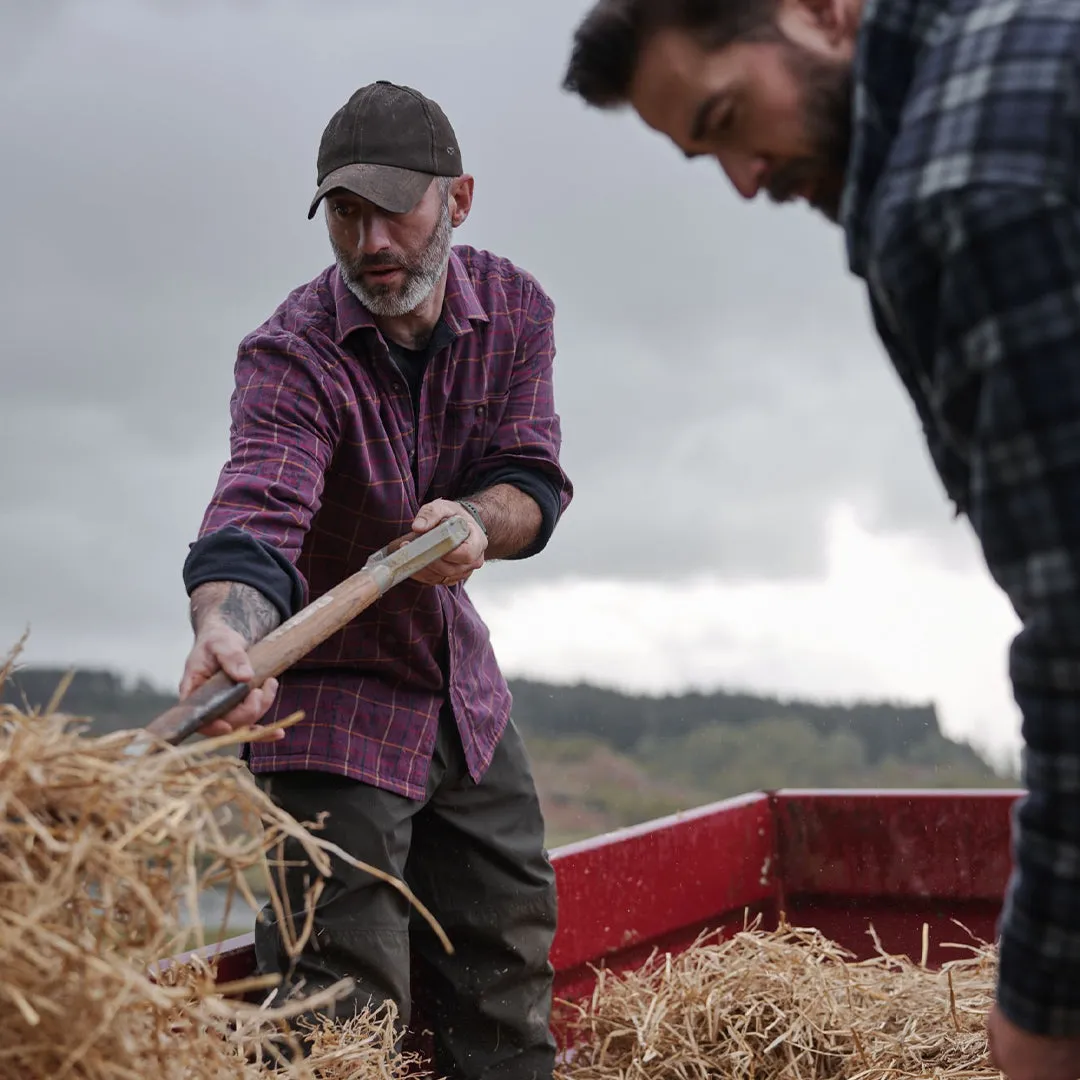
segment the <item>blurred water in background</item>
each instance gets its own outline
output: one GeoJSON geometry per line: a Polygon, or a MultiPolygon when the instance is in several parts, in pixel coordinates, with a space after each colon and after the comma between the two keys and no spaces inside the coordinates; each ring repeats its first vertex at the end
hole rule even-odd
{"type": "MultiPolygon", "coordinates": [[[[215,888],[204,891],[199,898],[199,916],[207,936],[215,936],[223,930],[226,937],[249,933],[253,930],[256,913],[240,893],[233,891],[231,895],[226,888],[215,888]]],[[[185,902],[183,906],[183,916],[182,921],[185,925],[190,923],[185,902]]]]}

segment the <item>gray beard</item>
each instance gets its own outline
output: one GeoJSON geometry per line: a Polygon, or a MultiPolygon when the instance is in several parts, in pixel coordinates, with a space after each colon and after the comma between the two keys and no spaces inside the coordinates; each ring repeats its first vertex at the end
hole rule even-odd
{"type": "Polygon", "coordinates": [[[441,279],[449,263],[453,230],[448,207],[444,205],[442,214],[427,247],[416,264],[405,269],[406,282],[396,291],[388,286],[380,287],[373,291],[367,288],[360,279],[354,277],[341,253],[335,250],[337,264],[345,285],[373,315],[386,318],[400,317],[409,314],[426,301],[441,279]]]}

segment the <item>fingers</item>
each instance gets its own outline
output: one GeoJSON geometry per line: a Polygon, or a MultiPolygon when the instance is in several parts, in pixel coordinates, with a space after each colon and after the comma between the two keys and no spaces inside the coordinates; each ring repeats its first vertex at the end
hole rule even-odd
{"type": "Polygon", "coordinates": [[[416,533],[425,533],[450,517],[462,514],[462,508],[449,500],[439,499],[427,504],[421,508],[411,526],[412,531],[416,533]]]}
{"type": "Polygon", "coordinates": [[[452,562],[462,564],[473,563],[483,555],[488,545],[488,539],[474,518],[458,503],[446,500],[436,500],[421,508],[412,525],[413,531],[419,533],[427,531],[443,521],[453,517],[458,517],[465,521],[469,531],[467,537],[443,558],[452,562]]]}
{"type": "Polygon", "coordinates": [[[483,566],[485,561],[483,555],[475,556],[471,559],[465,558],[452,558],[457,552],[452,552],[424,568],[437,580],[447,577],[454,577],[473,572],[483,566]]]}
{"type": "Polygon", "coordinates": [[[217,666],[212,654],[203,643],[197,640],[195,645],[187,658],[179,688],[179,696],[181,700],[185,699],[196,689],[209,679],[217,671],[217,666]]]}
{"type": "Polygon", "coordinates": [[[247,655],[245,642],[239,634],[234,634],[227,638],[216,639],[210,644],[218,667],[235,682],[246,682],[254,678],[254,672],[247,655]]]}
{"type": "Polygon", "coordinates": [[[471,552],[470,559],[474,559],[486,548],[487,540],[475,519],[459,503],[449,500],[439,499],[425,505],[418,513],[411,526],[413,532],[418,534],[428,531],[444,521],[454,517],[462,518],[469,525],[469,536],[455,548],[453,552],[460,552],[465,549],[471,552]]]}
{"type": "Polygon", "coordinates": [[[464,564],[451,561],[449,555],[440,559],[413,575],[413,579],[424,585],[453,585],[467,581],[470,576],[484,565],[484,556],[464,564]]]}
{"type": "Polygon", "coordinates": [[[469,529],[468,536],[450,552],[429,566],[413,575],[413,579],[425,585],[454,585],[467,581],[471,574],[483,566],[488,540],[473,517],[458,503],[448,500],[439,499],[425,505],[418,513],[411,526],[413,532],[419,534],[427,531],[451,517],[459,517],[466,521],[469,529]]]}
{"type": "MultiPolygon", "coordinates": [[[[251,690],[244,701],[228,713],[200,729],[200,733],[207,736],[226,735],[235,730],[256,726],[269,710],[277,693],[278,683],[276,679],[270,677],[261,687],[251,690]]],[[[268,741],[278,741],[286,736],[284,731],[279,731],[268,737],[268,741]]]]}
{"type": "Polygon", "coordinates": [[[198,637],[186,663],[180,689],[181,698],[186,697],[220,670],[235,682],[247,682],[255,676],[246,652],[246,643],[239,633],[225,626],[212,626],[198,637]]]}
{"type": "Polygon", "coordinates": [[[482,564],[486,546],[483,536],[476,528],[476,536],[472,533],[460,544],[445,555],[439,561],[456,570],[468,568],[477,568],[482,564]]]}
{"type": "MultiPolygon", "coordinates": [[[[213,624],[199,635],[186,663],[180,686],[180,699],[184,699],[221,670],[234,682],[245,683],[256,677],[246,651],[246,644],[241,634],[222,624],[213,624]]],[[[270,677],[259,687],[251,690],[241,703],[224,716],[206,725],[198,731],[205,736],[225,735],[237,729],[255,726],[269,710],[277,693],[278,681],[270,677]]],[[[285,737],[283,730],[269,737],[275,741],[285,737]]]]}

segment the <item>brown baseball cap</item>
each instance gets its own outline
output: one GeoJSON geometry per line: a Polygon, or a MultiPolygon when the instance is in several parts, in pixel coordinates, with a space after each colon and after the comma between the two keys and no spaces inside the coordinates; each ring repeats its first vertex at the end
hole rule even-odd
{"type": "Polygon", "coordinates": [[[317,159],[317,189],[307,217],[312,219],[322,198],[334,188],[343,188],[391,213],[406,213],[419,202],[435,176],[459,176],[463,173],[456,134],[440,106],[412,88],[381,80],[358,89],[330,120],[323,133],[317,159]]]}

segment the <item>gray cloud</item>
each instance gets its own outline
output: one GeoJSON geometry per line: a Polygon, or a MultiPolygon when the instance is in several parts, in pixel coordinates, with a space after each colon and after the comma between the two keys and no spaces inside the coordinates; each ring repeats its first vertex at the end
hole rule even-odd
{"type": "Polygon", "coordinates": [[[478,189],[474,214],[458,238],[506,254],[539,276],[558,306],[558,395],[565,428],[565,457],[579,494],[548,552],[534,563],[491,568],[490,588],[541,575],[614,575],[641,579],[701,574],[772,577],[820,572],[824,518],[831,502],[849,499],[875,529],[926,534],[947,557],[957,534],[926,460],[909,407],[870,330],[860,288],[846,276],[840,235],[802,210],[742,206],[713,167],[688,163],[630,116],[598,116],[558,91],[567,42],[582,3],[559,0],[534,8],[477,0],[467,10],[432,0],[395,3],[152,3],[147,0],[54,3],[0,4],[0,38],[15,61],[0,68],[0,137],[11,165],[0,177],[0,230],[6,245],[0,276],[0,451],[7,466],[0,566],[1,632],[11,637],[33,619],[64,643],[182,638],[179,566],[225,454],[228,395],[237,340],[330,260],[323,226],[306,220],[319,132],[330,113],[361,83],[380,76],[413,83],[439,99],[454,121],[478,189]]]}
{"type": "Polygon", "coordinates": [[[25,65],[35,63],[40,55],[41,46],[46,43],[68,7],[68,0],[34,0],[33,4],[21,0],[0,0],[0,24],[3,28],[3,34],[0,38],[0,62],[5,76],[9,77],[25,65]]]}

